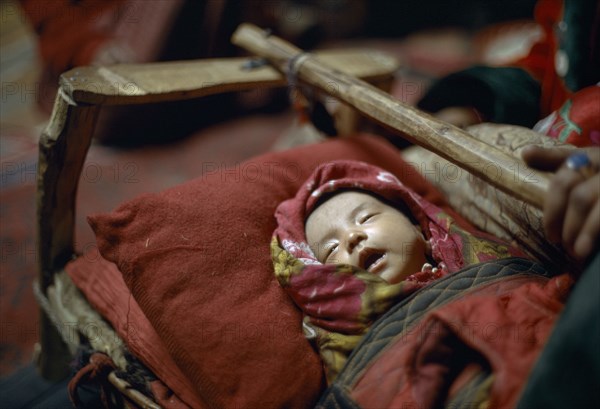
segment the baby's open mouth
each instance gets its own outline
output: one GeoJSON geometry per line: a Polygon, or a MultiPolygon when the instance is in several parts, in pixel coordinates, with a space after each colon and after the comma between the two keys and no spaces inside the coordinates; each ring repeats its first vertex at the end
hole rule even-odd
{"type": "Polygon", "coordinates": [[[374,250],[368,252],[364,258],[362,265],[362,268],[372,273],[377,274],[382,267],[385,261],[385,252],[374,250]]]}

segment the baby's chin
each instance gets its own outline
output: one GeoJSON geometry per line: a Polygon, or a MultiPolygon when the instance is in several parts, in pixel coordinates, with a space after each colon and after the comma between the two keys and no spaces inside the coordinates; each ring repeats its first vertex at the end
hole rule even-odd
{"type": "Polygon", "coordinates": [[[403,281],[408,277],[412,275],[421,271],[420,267],[423,263],[419,266],[412,265],[415,263],[410,264],[402,263],[395,263],[391,262],[384,271],[381,272],[380,277],[382,278],[390,284],[397,284],[403,281]]]}
{"type": "Polygon", "coordinates": [[[380,277],[390,284],[396,284],[401,282],[409,276],[415,273],[417,271],[413,271],[393,270],[390,267],[390,271],[385,271],[380,274],[380,277]]]}

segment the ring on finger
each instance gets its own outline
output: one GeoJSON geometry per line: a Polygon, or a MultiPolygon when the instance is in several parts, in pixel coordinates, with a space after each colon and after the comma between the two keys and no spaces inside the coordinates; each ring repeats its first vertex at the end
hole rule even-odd
{"type": "Polygon", "coordinates": [[[577,152],[570,155],[567,159],[565,164],[567,168],[574,171],[578,173],[586,179],[594,175],[597,171],[593,165],[589,157],[586,153],[581,152],[577,152]]]}

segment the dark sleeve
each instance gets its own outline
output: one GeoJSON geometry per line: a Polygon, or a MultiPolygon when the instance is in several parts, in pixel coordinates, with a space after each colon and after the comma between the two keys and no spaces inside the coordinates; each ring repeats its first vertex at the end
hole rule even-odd
{"type": "Polygon", "coordinates": [[[505,123],[532,127],[540,118],[540,106],[541,89],[540,84],[536,81],[524,70],[519,68],[501,67],[475,66],[468,69],[454,73],[437,81],[428,91],[418,104],[419,108],[429,112],[436,112],[446,107],[457,106],[473,107],[481,113],[487,122],[505,123]]]}
{"type": "Polygon", "coordinates": [[[600,330],[600,299],[597,292],[600,287],[600,252],[596,254],[576,284],[541,354],[530,375],[518,405],[520,409],[541,408],[549,409],[572,408],[600,408],[600,356],[599,352],[600,330]]]}

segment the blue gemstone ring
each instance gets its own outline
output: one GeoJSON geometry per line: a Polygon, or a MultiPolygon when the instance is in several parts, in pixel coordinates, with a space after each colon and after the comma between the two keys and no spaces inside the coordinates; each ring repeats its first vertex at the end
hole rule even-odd
{"type": "Polygon", "coordinates": [[[591,161],[589,157],[586,153],[581,152],[577,152],[569,156],[566,161],[566,167],[579,173],[583,176],[587,178],[592,176],[595,172],[594,168],[591,161]]]}

